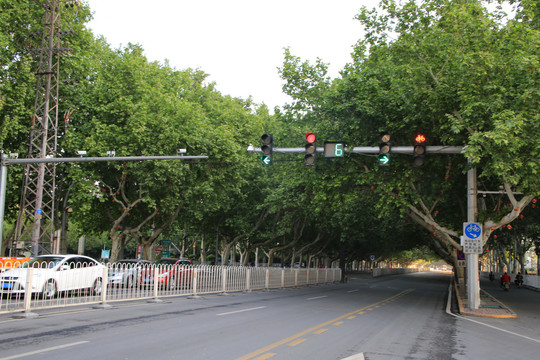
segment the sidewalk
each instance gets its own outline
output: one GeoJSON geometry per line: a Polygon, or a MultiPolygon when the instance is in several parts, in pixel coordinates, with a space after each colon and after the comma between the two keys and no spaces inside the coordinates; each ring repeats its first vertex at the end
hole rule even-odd
{"type": "Polygon", "coordinates": [[[478,309],[470,309],[468,306],[468,299],[465,287],[454,284],[454,288],[459,308],[460,315],[484,317],[501,318],[517,318],[517,315],[508,307],[484,290],[480,288],[480,304],[478,309]]]}

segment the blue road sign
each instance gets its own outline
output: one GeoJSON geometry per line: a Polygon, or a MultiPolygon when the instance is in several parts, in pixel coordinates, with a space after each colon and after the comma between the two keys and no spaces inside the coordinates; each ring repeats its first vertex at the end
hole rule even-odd
{"type": "Polygon", "coordinates": [[[464,228],[464,233],[467,238],[472,239],[477,239],[482,233],[482,229],[479,223],[468,223],[464,228]]]}
{"type": "Polygon", "coordinates": [[[461,250],[457,250],[457,260],[466,260],[465,255],[461,250]]]}

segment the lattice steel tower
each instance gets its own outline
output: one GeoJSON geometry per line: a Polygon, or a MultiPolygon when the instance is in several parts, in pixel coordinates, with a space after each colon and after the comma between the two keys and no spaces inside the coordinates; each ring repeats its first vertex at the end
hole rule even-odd
{"type": "MultiPolygon", "coordinates": [[[[29,150],[27,158],[34,158],[57,157],[57,138],[58,116],[59,60],[62,55],[68,53],[71,49],[61,47],[61,37],[67,33],[60,28],[60,17],[62,9],[77,6],[78,2],[71,0],[33,0],[45,9],[42,21],[43,28],[40,48],[30,50],[40,58],[36,75],[37,79],[37,88],[29,138],[29,150]]],[[[24,173],[23,188],[12,248],[18,252],[30,244],[32,245],[32,255],[35,256],[42,251],[55,252],[54,232],[55,168],[55,163],[37,163],[27,165],[24,173]]]]}

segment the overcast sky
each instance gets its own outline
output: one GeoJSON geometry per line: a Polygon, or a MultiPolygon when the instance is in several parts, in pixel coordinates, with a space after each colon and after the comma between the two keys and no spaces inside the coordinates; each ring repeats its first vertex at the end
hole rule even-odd
{"type": "Polygon", "coordinates": [[[209,74],[209,80],[215,82],[218,90],[223,94],[244,98],[251,96],[257,104],[264,102],[271,108],[282,105],[289,100],[281,92],[282,82],[276,69],[283,64],[283,48],[289,47],[293,55],[312,62],[318,57],[330,65],[330,76],[336,77],[345,64],[350,61],[351,46],[363,35],[360,23],[353,19],[362,5],[373,7],[379,1],[373,0],[227,0],[84,0],[90,5],[95,17],[89,24],[95,35],[103,35],[113,48],[126,46],[129,42],[141,44],[149,60],[163,62],[166,58],[176,69],[197,68],[209,74]]]}

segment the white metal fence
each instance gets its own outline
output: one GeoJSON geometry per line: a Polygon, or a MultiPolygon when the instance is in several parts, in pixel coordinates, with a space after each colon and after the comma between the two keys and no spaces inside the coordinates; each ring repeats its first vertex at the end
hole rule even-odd
{"type": "Polygon", "coordinates": [[[30,313],[32,309],[38,309],[86,304],[106,305],[113,302],[145,299],[152,300],[175,296],[190,296],[282,288],[330,283],[341,281],[341,270],[337,268],[286,268],[198,265],[129,265],[118,266],[81,266],[74,269],[63,268],[52,272],[47,268],[19,268],[6,271],[0,274],[0,313],[20,312],[30,313]]]}

